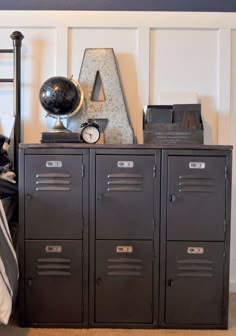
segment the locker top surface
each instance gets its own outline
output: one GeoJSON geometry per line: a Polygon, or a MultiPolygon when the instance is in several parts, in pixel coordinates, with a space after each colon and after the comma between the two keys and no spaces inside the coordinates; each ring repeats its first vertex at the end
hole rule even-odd
{"type": "Polygon", "coordinates": [[[178,149],[182,150],[186,149],[191,150],[232,150],[234,146],[230,145],[216,145],[194,144],[179,144],[174,145],[142,144],[93,144],[93,145],[82,143],[35,143],[25,144],[21,143],[19,146],[20,149],[49,149],[53,148],[57,149],[61,148],[66,149],[178,149]]]}

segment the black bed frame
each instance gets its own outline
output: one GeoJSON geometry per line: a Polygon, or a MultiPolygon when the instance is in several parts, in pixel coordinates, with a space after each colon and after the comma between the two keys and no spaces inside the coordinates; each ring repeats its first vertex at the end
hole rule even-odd
{"type": "Polygon", "coordinates": [[[0,53],[9,53],[13,54],[13,78],[0,78],[0,83],[13,83],[13,115],[15,116],[14,133],[14,137],[13,156],[12,161],[14,170],[17,174],[18,166],[18,146],[21,140],[21,122],[20,124],[21,118],[21,50],[22,40],[24,37],[22,33],[18,31],[14,31],[10,36],[13,42],[13,49],[0,49],[0,53]]]}

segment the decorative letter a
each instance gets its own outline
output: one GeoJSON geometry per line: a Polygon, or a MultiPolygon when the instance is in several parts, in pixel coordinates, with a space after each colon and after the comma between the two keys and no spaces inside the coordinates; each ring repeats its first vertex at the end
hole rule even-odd
{"type": "Polygon", "coordinates": [[[129,121],[128,114],[123,94],[114,52],[112,48],[90,48],[85,50],[85,51],[79,77],[79,81],[84,91],[85,99],[85,104],[84,108],[70,119],[68,128],[74,131],[78,131],[82,123],[92,119],[96,120],[108,119],[108,123],[105,132],[105,143],[110,144],[132,144],[134,136],[132,128],[129,121]]]}

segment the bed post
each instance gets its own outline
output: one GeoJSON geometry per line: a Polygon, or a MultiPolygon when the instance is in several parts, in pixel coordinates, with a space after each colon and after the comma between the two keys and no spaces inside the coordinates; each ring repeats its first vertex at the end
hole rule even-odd
{"type": "Polygon", "coordinates": [[[18,31],[14,31],[11,35],[10,37],[12,38],[13,42],[14,66],[14,70],[13,79],[14,77],[13,86],[14,98],[13,105],[13,112],[15,117],[14,136],[14,169],[17,173],[18,171],[18,146],[21,141],[21,85],[21,50],[22,40],[24,37],[22,33],[18,31]]]}

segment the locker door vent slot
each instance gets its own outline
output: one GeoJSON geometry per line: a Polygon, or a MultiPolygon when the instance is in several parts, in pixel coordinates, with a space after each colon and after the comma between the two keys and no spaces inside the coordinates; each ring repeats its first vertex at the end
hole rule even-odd
{"type": "Polygon", "coordinates": [[[70,178],[71,176],[70,174],[58,173],[45,173],[43,174],[36,174],[36,178],[70,178]]]}
{"type": "Polygon", "coordinates": [[[70,191],[71,189],[71,178],[70,174],[55,173],[50,173],[46,174],[36,174],[36,191],[70,191]]]}
{"type": "Polygon", "coordinates": [[[107,182],[108,188],[107,186],[107,191],[142,191],[143,189],[143,177],[141,174],[125,173],[119,173],[115,174],[108,174],[108,178],[107,182]]]}
{"type": "Polygon", "coordinates": [[[36,261],[38,261],[37,268],[37,274],[40,276],[59,276],[57,275],[67,276],[71,275],[71,261],[70,259],[60,258],[41,258],[36,261]]]}
{"type": "Polygon", "coordinates": [[[54,179],[50,180],[40,180],[36,181],[36,184],[66,184],[64,185],[70,184],[70,181],[62,180],[57,180],[54,179]]]}
{"type": "Polygon", "coordinates": [[[143,274],[143,263],[142,259],[128,258],[116,258],[112,259],[108,259],[107,270],[107,275],[112,276],[142,276],[143,274]]]}
{"type": "Polygon", "coordinates": [[[184,259],[178,261],[177,270],[177,276],[180,277],[212,277],[213,275],[213,268],[212,266],[213,262],[209,260],[193,259],[184,259]]]}
{"type": "Polygon", "coordinates": [[[200,176],[196,174],[197,175],[180,175],[178,184],[179,186],[179,192],[203,192],[210,193],[214,192],[214,188],[216,185],[216,179],[211,177],[206,177],[200,176]]]}

